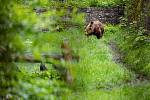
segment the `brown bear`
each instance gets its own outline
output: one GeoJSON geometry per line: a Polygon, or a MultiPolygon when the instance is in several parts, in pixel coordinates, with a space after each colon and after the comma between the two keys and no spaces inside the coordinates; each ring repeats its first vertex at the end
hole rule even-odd
{"type": "Polygon", "coordinates": [[[103,35],[104,31],[104,25],[99,21],[91,21],[87,26],[85,30],[86,33],[84,34],[87,36],[94,35],[98,38],[96,39],[100,39],[103,35]]]}

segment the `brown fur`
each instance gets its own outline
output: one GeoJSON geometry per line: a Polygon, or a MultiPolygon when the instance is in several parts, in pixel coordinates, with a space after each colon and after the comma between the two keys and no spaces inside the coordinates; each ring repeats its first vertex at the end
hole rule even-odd
{"type": "Polygon", "coordinates": [[[91,21],[87,26],[85,30],[86,32],[86,34],[84,35],[91,36],[89,35],[94,35],[98,38],[96,39],[100,39],[103,35],[104,31],[104,25],[99,21],[91,21]]]}

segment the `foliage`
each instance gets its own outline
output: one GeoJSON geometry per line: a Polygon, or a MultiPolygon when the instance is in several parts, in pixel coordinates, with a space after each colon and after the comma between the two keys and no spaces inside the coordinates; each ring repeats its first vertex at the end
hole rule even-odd
{"type": "MultiPolygon", "coordinates": [[[[56,45],[49,45],[49,49],[54,48],[59,51],[59,46],[61,42],[61,38],[68,38],[71,47],[72,47],[73,51],[77,52],[80,56],[80,61],[77,63],[72,63],[73,69],[74,82],[71,87],[66,86],[66,85],[63,81],[59,79],[59,75],[53,69],[51,65],[47,64],[49,70],[45,72],[39,72],[39,64],[35,64],[17,63],[21,72],[22,77],[20,81],[21,86],[18,91],[19,91],[20,98],[33,99],[38,99],[36,98],[45,99],[62,99],[67,100],[68,98],[72,100],[80,99],[82,100],[87,99],[91,100],[93,98],[96,100],[102,98],[109,99],[110,97],[114,100],[122,98],[123,100],[130,99],[139,99],[143,98],[145,99],[149,98],[150,94],[148,92],[149,87],[149,83],[142,83],[144,84],[136,83],[129,82],[135,79],[135,75],[131,71],[126,69],[120,64],[118,64],[114,61],[112,61],[113,57],[113,53],[110,49],[107,44],[109,42],[113,39],[119,43],[120,47],[125,44],[120,44],[124,37],[122,37],[124,31],[118,26],[115,27],[111,25],[107,25],[105,28],[105,33],[103,39],[99,40],[94,37],[86,38],[83,34],[83,30],[79,30],[78,28],[72,28],[68,31],[55,33],[51,34],[41,34],[38,36],[39,38],[43,37],[58,37],[53,39],[50,43],[56,45]],[[50,76],[53,75],[53,78],[50,76]]],[[[36,38],[38,37],[33,37],[36,38]]]]}
{"type": "MultiPolygon", "coordinates": [[[[149,41],[150,37],[146,35],[143,35],[143,33],[146,32],[142,29],[144,28],[139,28],[141,29],[137,31],[135,25],[132,24],[132,27],[131,27],[127,29],[121,29],[121,26],[120,29],[121,30],[123,31],[118,31],[117,33],[113,34],[112,35],[116,35],[113,38],[114,41],[116,41],[123,55],[122,61],[131,69],[137,72],[137,73],[141,73],[145,75],[150,75],[149,70],[149,66],[148,68],[150,61],[150,54],[149,56],[150,50],[150,45],[149,41]]],[[[114,31],[114,30],[115,29],[111,30],[114,31]]],[[[111,34],[110,36],[111,38],[111,34]]]]}
{"type": "Polygon", "coordinates": [[[50,6],[63,7],[61,6],[65,7],[69,7],[67,6],[72,7],[112,7],[121,5],[125,3],[125,1],[128,1],[126,0],[37,0],[33,1],[27,0],[22,0],[24,1],[23,4],[29,5],[33,7],[36,7],[38,5],[39,7],[39,5],[43,7],[50,5],[50,6]]]}
{"type": "Polygon", "coordinates": [[[3,1],[3,6],[2,4],[2,0],[0,2],[0,7],[2,10],[0,18],[0,22],[4,22],[4,26],[12,26],[6,28],[0,29],[2,32],[0,38],[0,80],[0,99],[48,99],[53,100],[57,99],[64,100],[71,99],[80,100],[85,99],[89,100],[94,99],[110,99],[110,97],[115,100],[118,99],[149,99],[150,96],[149,91],[149,83],[139,83],[136,81],[136,77],[134,73],[130,70],[125,67],[121,64],[115,62],[113,52],[108,46],[108,42],[112,41],[112,39],[116,41],[124,55],[123,61],[132,69],[139,72],[149,75],[150,67],[149,60],[150,62],[149,52],[150,48],[149,43],[149,36],[143,35],[144,31],[142,27],[136,30],[138,24],[131,23],[130,27],[126,30],[122,30],[121,27],[117,26],[106,25],[104,37],[98,41],[94,36],[88,38],[84,36],[84,14],[78,12],[78,7],[85,7],[94,6],[107,7],[114,6],[122,4],[124,0],[79,0],[75,1],[73,0],[69,0],[66,2],[62,1],[42,0],[23,0],[16,2],[3,1]],[[72,84],[68,85],[59,71],[55,69],[53,65],[44,62],[51,61],[55,64],[57,61],[50,59],[44,59],[41,55],[45,53],[48,54],[61,54],[62,52],[60,45],[64,39],[67,39],[72,50],[73,54],[79,55],[79,62],[75,62],[73,61],[68,63],[61,59],[58,64],[63,65],[63,67],[70,71],[73,78],[74,79],[72,84]],[[22,63],[20,62],[14,63],[11,55],[20,55],[22,54],[33,55],[33,57],[45,63],[48,69],[48,70],[43,72],[39,71],[39,63],[22,63]],[[49,10],[42,13],[36,12],[40,8],[46,8],[49,10]],[[48,29],[50,31],[41,31],[44,29],[48,29]],[[12,2],[12,6],[10,6],[12,2]],[[8,18],[7,20],[4,18],[8,18]]]}
{"type": "MultiPolygon", "coordinates": [[[[139,73],[141,73],[145,75],[150,75],[149,70],[150,56],[149,54],[150,52],[150,46],[149,39],[150,41],[149,31],[147,30],[147,26],[145,26],[147,22],[146,23],[146,18],[149,17],[148,13],[144,13],[146,12],[144,11],[149,9],[149,4],[148,6],[147,1],[141,0],[131,0],[133,1],[128,1],[128,3],[126,3],[125,16],[122,20],[121,27],[125,30],[119,36],[119,34],[116,36],[120,37],[118,44],[119,44],[124,56],[123,60],[130,68],[139,73]],[[134,9],[131,9],[132,8],[134,9]]],[[[116,40],[118,40],[117,38],[116,40]]]]}
{"type": "Polygon", "coordinates": [[[150,85],[148,84],[144,84],[143,82],[141,86],[140,84],[134,85],[126,85],[119,87],[121,88],[115,87],[111,89],[108,89],[110,88],[99,90],[101,89],[97,90],[94,90],[74,93],[73,95],[69,96],[70,99],[75,100],[79,99],[82,100],[98,100],[102,99],[106,100],[110,100],[111,97],[111,100],[128,100],[126,99],[131,100],[146,100],[150,99],[150,96],[149,91],[150,85]]]}
{"type": "MultiPolygon", "coordinates": [[[[149,61],[150,61],[149,57],[150,58],[149,52],[150,54],[150,47],[149,49],[150,44],[149,41],[146,41],[150,39],[150,37],[148,36],[146,36],[139,33],[141,32],[136,33],[138,34],[128,35],[125,42],[127,43],[123,44],[127,46],[123,47],[124,49],[124,51],[128,51],[128,54],[125,53],[126,57],[125,56],[125,61],[132,65],[134,70],[135,69],[137,71],[144,72],[147,70],[144,70],[146,66],[150,63],[149,61]]],[[[130,34],[132,34],[131,31],[130,34]]]]}
{"type": "Polygon", "coordinates": [[[84,21],[83,17],[84,19],[84,15],[83,13],[79,13],[78,8],[75,7],[73,8],[57,7],[59,8],[54,9],[55,13],[56,14],[51,16],[51,20],[54,20],[52,25],[55,29],[57,31],[67,30],[68,28],[75,27],[80,28],[84,25],[84,21]]]}
{"type": "Polygon", "coordinates": [[[150,11],[149,10],[150,8],[149,1],[145,0],[130,0],[132,1],[128,1],[126,4],[125,9],[125,14],[124,18],[123,23],[126,23],[126,27],[128,28],[132,27],[131,28],[136,26],[137,29],[134,30],[140,29],[140,27],[142,27],[147,30],[146,31],[145,33],[149,33],[148,30],[148,19],[150,15],[149,16],[150,11]]]}
{"type": "Polygon", "coordinates": [[[44,71],[44,72],[39,71],[39,63],[34,64],[30,63],[15,63],[18,65],[21,72],[19,74],[20,78],[17,89],[16,94],[17,92],[18,98],[27,99],[53,99],[60,98],[60,100],[63,96],[64,95],[68,95],[66,94],[71,92],[70,91],[66,86],[64,82],[59,80],[60,79],[58,73],[54,70],[50,64],[46,64],[47,68],[48,66],[48,71],[44,71]],[[33,70],[30,70],[31,69],[33,70]]]}
{"type": "Polygon", "coordinates": [[[131,21],[129,22],[134,21],[138,21],[142,16],[146,16],[141,13],[143,13],[147,15],[148,15],[148,13],[144,13],[144,10],[148,10],[149,8],[149,2],[145,0],[128,0],[128,2],[126,4],[126,8],[125,13],[126,11],[126,16],[129,18],[127,19],[131,21]]]}
{"type": "Polygon", "coordinates": [[[15,21],[12,16],[14,16],[17,14],[13,13],[13,9],[10,7],[13,7],[13,4],[16,3],[14,0],[8,1],[10,0],[6,0],[4,1],[0,0],[0,10],[1,8],[0,15],[0,84],[0,99],[15,99],[16,96],[14,91],[17,84],[18,77],[17,74],[17,68],[13,62],[12,64],[13,58],[12,60],[12,55],[16,53],[21,53],[23,46],[22,40],[21,39],[20,34],[16,34],[20,32],[20,24],[15,21]]]}

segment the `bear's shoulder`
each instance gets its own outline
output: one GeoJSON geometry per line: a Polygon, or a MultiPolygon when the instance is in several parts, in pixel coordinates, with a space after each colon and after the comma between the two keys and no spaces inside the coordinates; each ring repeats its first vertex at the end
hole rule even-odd
{"type": "Polygon", "coordinates": [[[99,21],[94,21],[95,26],[96,25],[100,25],[98,26],[103,27],[105,26],[99,21]]]}

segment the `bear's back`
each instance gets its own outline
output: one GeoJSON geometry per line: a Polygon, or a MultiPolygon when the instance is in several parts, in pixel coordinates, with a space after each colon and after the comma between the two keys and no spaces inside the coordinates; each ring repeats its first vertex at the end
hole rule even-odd
{"type": "Polygon", "coordinates": [[[97,20],[98,21],[92,21],[94,22],[93,25],[97,26],[97,25],[101,28],[105,27],[104,26],[101,22],[97,20]]]}

